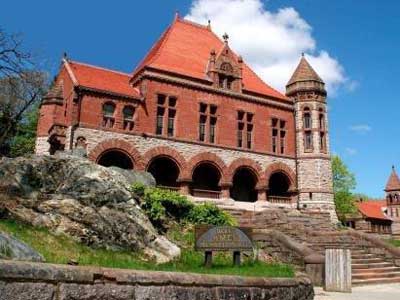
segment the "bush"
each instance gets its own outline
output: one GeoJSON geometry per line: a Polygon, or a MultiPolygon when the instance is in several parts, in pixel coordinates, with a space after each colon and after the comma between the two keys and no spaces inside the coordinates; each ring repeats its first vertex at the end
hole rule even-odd
{"type": "Polygon", "coordinates": [[[142,208],[153,224],[159,229],[163,229],[168,222],[172,220],[179,222],[188,222],[194,224],[226,225],[230,225],[234,224],[234,219],[227,213],[218,208],[216,205],[208,203],[204,204],[196,205],[190,201],[184,196],[176,192],[175,192],[153,187],[147,187],[139,183],[134,183],[131,190],[140,198],[140,203],[142,208]]]}
{"type": "Polygon", "coordinates": [[[218,208],[215,204],[211,203],[203,203],[205,204],[195,205],[194,207],[188,215],[188,219],[191,223],[196,224],[202,224],[223,225],[235,225],[235,220],[231,215],[224,211],[218,208]]]}

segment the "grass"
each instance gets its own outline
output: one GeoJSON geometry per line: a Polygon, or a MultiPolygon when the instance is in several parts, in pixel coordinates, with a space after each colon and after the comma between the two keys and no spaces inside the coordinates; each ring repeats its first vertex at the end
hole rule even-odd
{"type": "Polygon", "coordinates": [[[43,228],[39,228],[9,220],[0,220],[0,231],[8,233],[29,245],[38,252],[42,254],[48,263],[66,264],[69,260],[75,260],[81,265],[87,265],[118,268],[148,270],[203,273],[208,274],[220,274],[265,277],[294,277],[294,271],[292,266],[283,264],[273,263],[267,263],[255,260],[251,257],[244,257],[242,265],[239,267],[232,266],[232,255],[228,253],[217,253],[213,258],[213,268],[206,268],[203,265],[203,253],[197,252],[192,249],[194,241],[193,229],[189,227],[182,229],[177,225],[168,232],[168,237],[182,247],[182,254],[180,258],[171,262],[163,264],[156,264],[152,261],[148,260],[140,254],[126,251],[116,251],[104,249],[94,249],[79,243],[67,236],[62,234],[54,234],[43,228]]]}
{"type": "Polygon", "coordinates": [[[400,240],[397,240],[391,239],[387,241],[389,242],[389,243],[396,247],[400,247],[400,240]]]}

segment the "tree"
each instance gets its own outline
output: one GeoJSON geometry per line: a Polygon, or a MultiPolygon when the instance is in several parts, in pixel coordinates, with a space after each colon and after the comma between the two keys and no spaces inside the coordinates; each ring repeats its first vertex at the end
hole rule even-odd
{"type": "Polygon", "coordinates": [[[9,149],[9,144],[17,133],[21,122],[23,123],[26,116],[40,100],[47,90],[47,78],[46,74],[38,69],[37,65],[34,61],[32,54],[22,48],[22,41],[19,35],[8,35],[0,28],[0,154],[6,154],[9,149]]]}
{"type": "Polygon", "coordinates": [[[336,209],[339,219],[343,218],[347,214],[356,213],[355,200],[352,191],[356,186],[356,182],[354,174],[350,172],[348,168],[344,163],[339,156],[335,155],[332,159],[333,182],[334,198],[336,209]]]}
{"type": "Polygon", "coordinates": [[[34,153],[35,148],[36,134],[36,130],[38,121],[39,111],[39,107],[37,104],[32,110],[27,113],[25,118],[22,120],[18,126],[16,134],[10,142],[10,155],[13,157],[24,155],[30,153],[34,153]]]}

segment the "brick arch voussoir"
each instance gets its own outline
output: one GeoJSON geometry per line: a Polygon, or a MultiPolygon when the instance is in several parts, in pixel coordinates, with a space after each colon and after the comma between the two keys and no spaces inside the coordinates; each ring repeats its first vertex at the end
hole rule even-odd
{"type": "Polygon", "coordinates": [[[292,169],[290,167],[283,163],[279,162],[272,164],[268,166],[265,172],[265,181],[267,188],[268,186],[270,177],[275,173],[281,172],[285,174],[289,179],[290,181],[290,185],[289,189],[294,190],[296,187],[296,176],[292,169]]]}
{"type": "Polygon", "coordinates": [[[251,170],[255,175],[257,179],[257,181],[256,188],[260,188],[265,185],[265,180],[263,172],[261,167],[258,163],[251,159],[247,158],[239,158],[235,160],[234,160],[229,166],[226,173],[227,180],[232,183],[233,182],[233,178],[236,171],[241,168],[247,168],[251,170]]]}
{"type": "Polygon", "coordinates": [[[220,184],[221,185],[226,184],[230,183],[229,182],[226,175],[227,171],[227,167],[223,160],[218,156],[215,154],[207,152],[203,153],[201,153],[196,155],[189,160],[187,164],[187,167],[183,175],[183,178],[191,181],[192,180],[192,176],[195,169],[200,163],[205,163],[207,162],[213,164],[219,171],[221,175],[220,184]]]}
{"type": "Polygon", "coordinates": [[[167,157],[174,161],[177,165],[179,169],[179,174],[178,181],[184,178],[185,171],[187,168],[187,163],[184,157],[177,151],[169,147],[165,146],[161,146],[150,149],[143,156],[143,158],[146,171],[150,164],[155,158],[160,157],[167,157]]]}
{"type": "Polygon", "coordinates": [[[135,170],[144,170],[145,166],[144,161],[142,156],[139,152],[134,145],[126,141],[119,139],[110,139],[103,141],[96,145],[94,149],[88,154],[88,158],[96,163],[100,157],[104,152],[112,150],[119,150],[125,153],[132,159],[134,166],[135,170]]]}

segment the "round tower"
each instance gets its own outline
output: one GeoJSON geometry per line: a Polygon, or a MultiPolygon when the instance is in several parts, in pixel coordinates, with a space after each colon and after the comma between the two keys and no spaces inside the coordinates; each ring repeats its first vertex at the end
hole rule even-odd
{"type": "Polygon", "coordinates": [[[337,217],[334,204],[331,160],[329,146],[328,119],[326,100],[327,96],[324,82],[311,66],[302,54],[300,62],[291,78],[286,86],[286,95],[294,101],[295,105],[296,133],[297,176],[299,196],[299,206],[301,209],[325,211],[330,213],[332,222],[337,222],[337,217]]]}

